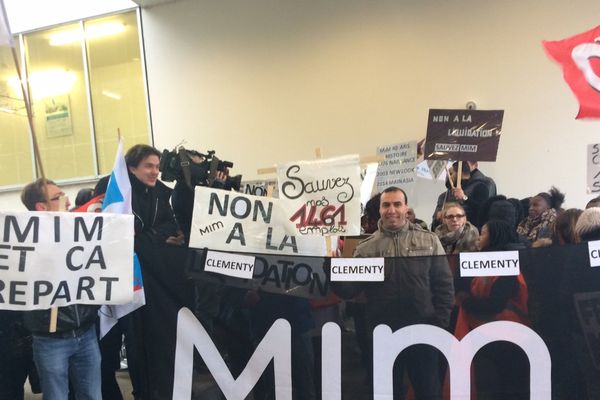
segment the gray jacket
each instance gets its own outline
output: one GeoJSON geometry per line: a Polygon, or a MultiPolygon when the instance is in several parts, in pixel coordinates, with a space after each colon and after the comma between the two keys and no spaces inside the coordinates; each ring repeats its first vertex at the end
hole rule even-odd
{"type": "Polygon", "coordinates": [[[372,328],[382,323],[390,326],[393,330],[413,324],[426,323],[444,327],[448,326],[451,311],[454,304],[454,291],[452,274],[449,268],[443,247],[435,234],[408,222],[399,231],[389,231],[384,229],[379,221],[379,230],[358,245],[355,251],[354,257],[387,257],[385,265],[385,281],[370,283],[336,283],[332,285],[335,292],[346,298],[353,297],[364,291],[367,298],[367,316],[369,324],[372,328]]]}

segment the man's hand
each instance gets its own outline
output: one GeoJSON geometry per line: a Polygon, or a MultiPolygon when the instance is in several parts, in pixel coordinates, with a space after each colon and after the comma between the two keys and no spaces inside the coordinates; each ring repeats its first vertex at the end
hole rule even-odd
{"type": "Polygon", "coordinates": [[[453,188],[452,191],[453,196],[457,199],[460,200],[466,200],[467,197],[464,192],[462,188],[453,188]]]}

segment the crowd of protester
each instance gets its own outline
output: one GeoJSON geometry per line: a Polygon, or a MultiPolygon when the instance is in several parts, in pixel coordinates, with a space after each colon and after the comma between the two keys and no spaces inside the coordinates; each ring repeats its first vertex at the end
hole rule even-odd
{"type": "MultiPolygon", "coordinates": [[[[369,236],[355,249],[355,257],[397,256],[383,286],[335,285],[329,299],[316,301],[237,288],[217,287],[200,281],[195,284],[194,312],[218,345],[234,376],[243,370],[248,357],[276,318],[286,318],[292,326],[292,378],[295,400],[320,399],[320,327],[324,321],[338,320],[353,333],[365,372],[366,386],[370,385],[372,329],[377,323],[386,323],[394,329],[417,323],[429,323],[446,329],[460,338],[483,323],[498,320],[515,321],[544,331],[544,310],[528,286],[535,285],[524,270],[517,276],[461,278],[456,271],[456,255],[462,252],[521,250],[531,248],[551,248],[600,239],[600,197],[594,198],[582,209],[561,209],[566,196],[554,187],[525,199],[518,199],[499,194],[494,180],[481,172],[476,162],[454,163],[448,174],[445,191],[439,195],[430,226],[415,216],[401,188],[391,188],[374,196],[365,206],[361,222],[364,234],[369,236]],[[412,256],[424,258],[408,263],[402,259],[412,256]],[[426,265],[426,278],[420,270],[426,265]]],[[[34,324],[25,322],[48,312],[24,313],[0,311],[0,399],[23,399],[23,383],[28,375],[33,392],[43,391],[51,399],[66,399],[69,392],[77,398],[118,400],[123,398],[115,379],[124,338],[134,399],[149,399],[143,369],[144,342],[139,339],[136,312],[129,314],[102,340],[87,347],[102,357],[85,357],[85,371],[101,384],[101,389],[86,383],[88,378],[74,373],[83,366],[73,364],[73,357],[81,350],[75,349],[63,356],[61,371],[43,366],[48,346],[87,334],[94,323],[76,326],[69,318],[69,307],[59,308],[59,324],[57,333],[42,332],[45,322],[34,324]]],[[[186,247],[189,239],[191,204],[186,193],[180,193],[178,201],[185,209],[171,207],[172,190],[159,181],[160,152],[150,146],[136,145],[127,152],[126,159],[133,191],[132,205],[135,218],[135,251],[144,251],[141,242],[186,247]]],[[[551,346],[562,346],[561,360],[574,378],[553,381],[553,398],[600,399],[600,373],[593,364],[572,306],[572,293],[600,290],[598,282],[575,279],[574,269],[561,277],[561,288],[555,295],[570,312],[566,313],[570,329],[543,338],[551,346]]],[[[524,354],[515,353],[505,341],[487,345],[475,361],[475,389],[482,398],[529,398],[529,367],[524,354]]],[[[403,374],[406,370],[416,398],[441,398],[445,370],[441,361],[427,346],[417,347],[401,357],[394,386],[397,399],[405,392],[403,374]]],[[[48,187],[60,197],[60,188],[50,181],[38,180],[24,188],[22,200],[29,210],[56,211],[54,199],[42,187],[48,187]]],[[[266,372],[253,392],[254,400],[274,399],[272,374],[266,372]]],[[[105,192],[108,179],[102,179],[94,190],[85,190],[78,195],[77,207],[105,192]]],[[[215,186],[224,180],[220,175],[215,186]]]]}

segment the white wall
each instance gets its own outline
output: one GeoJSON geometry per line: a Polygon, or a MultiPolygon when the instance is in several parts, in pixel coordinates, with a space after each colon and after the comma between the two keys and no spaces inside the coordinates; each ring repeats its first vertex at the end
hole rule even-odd
{"type": "MultiPolygon", "coordinates": [[[[186,140],[189,147],[200,150],[215,149],[220,157],[236,162],[235,172],[254,177],[258,168],[289,160],[313,158],[315,147],[322,147],[325,156],[349,153],[373,154],[377,145],[424,138],[428,108],[463,108],[468,100],[476,101],[479,109],[505,109],[504,127],[497,162],[480,164],[480,169],[496,179],[500,193],[522,198],[548,189],[553,183],[567,193],[567,207],[583,207],[590,196],[585,193],[585,145],[599,140],[597,121],[576,121],[577,103],[564,81],[559,67],[545,56],[540,41],[561,39],[597,26],[600,14],[600,3],[592,0],[540,0],[528,1],[432,0],[332,1],[260,0],[191,1],[185,0],[143,11],[150,97],[156,146],[162,149],[186,140]]],[[[417,215],[429,221],[435,195],[442,187],[429,188],[418,199],[417,215]]]]}

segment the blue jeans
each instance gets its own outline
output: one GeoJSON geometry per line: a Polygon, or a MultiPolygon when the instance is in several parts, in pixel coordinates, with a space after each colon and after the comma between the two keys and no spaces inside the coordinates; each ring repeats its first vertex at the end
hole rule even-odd
{"type": "Polygon", "coordinates": [[[34,358],[38,371],[45,400],[67,400],[69,391],[69,379],[72,385],[76,400],[102,400],[101,389],[101,359],[95,327],[93,324],[89,329],[80,335],[62,338],[33,335],[33,350],[34,358]]]}

